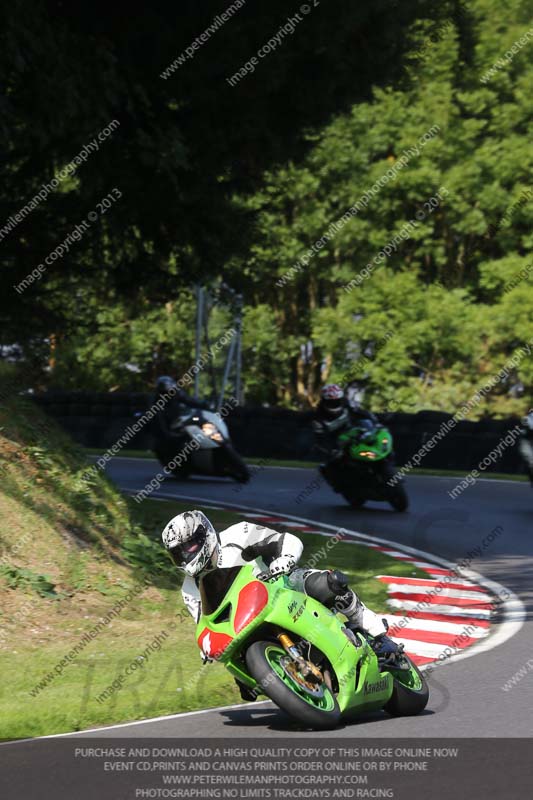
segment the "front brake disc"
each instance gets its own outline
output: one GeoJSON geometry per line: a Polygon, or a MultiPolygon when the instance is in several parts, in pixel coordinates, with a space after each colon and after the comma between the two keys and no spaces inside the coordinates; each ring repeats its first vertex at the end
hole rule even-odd
{"type": "Polygon", "coordinates": [[[308,694],[314,697],[319,698],[324,697],[324,689],[322,684],[317,684],[303,677],[298,670],[298,668],[294,661],[288,657],[285,657],[279,662],[286,675],[299,686],[308,694]]]}

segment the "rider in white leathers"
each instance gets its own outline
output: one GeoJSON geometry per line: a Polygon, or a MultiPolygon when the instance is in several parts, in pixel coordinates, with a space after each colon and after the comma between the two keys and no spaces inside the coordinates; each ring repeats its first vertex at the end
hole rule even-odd
{"type": "MultiPolygon", "coordinates": [[[[294,589],[301,591],[344,614],[352,624],[365,630],[374,638],[374,648],[379,658],[393,659],[399,648],[386,634],[386,627],[382,619],[365,605],[349,587],[346,576],[339,570],[334,571],[297,568],[297,564],[302,554],[304,544],[291,533],[282,533],[245,521],[235,524],[218,534],[202,511],[189,511],[178,515],[169,522],[162,533],[163,544],[169,551],[176,565],[187,574],[182,587],[183,599],[194,620],[198,621],[201,614],[201,602],[200,583],[204,577],[215,570],[238,566],[255,561],[254,570],[256,575],[268,570],[271,575],[288,574],[290,582],[294,589]]],[[[255,695],[239,683],[243,699],[255,699],[255,695]]]]}

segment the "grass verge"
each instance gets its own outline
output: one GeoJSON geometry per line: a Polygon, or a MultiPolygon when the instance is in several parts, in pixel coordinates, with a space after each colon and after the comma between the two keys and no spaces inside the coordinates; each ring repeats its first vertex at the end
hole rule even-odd
{"type": "MultiPolygon", "coordinates": [[[[202,666],[195,638],[195,625],[184,608],[175,570],[159,543],[160,531],[170,517],[186,508],[183,503],[149,500],[134,509],[140,530],[125,536],[122,550],[137,579],[146,581],[146,588],[84,648],[82,652],[62,668],[65,657],[118,601],[126,597],[131,581],[86,607],[80,594],[76,610],[67,600],[48,600],[46,606],[46,641],[37,642],[24,634],[28,626],[43,624],[32,619],[22,626],[0,657],[3,678],[0,699],[3,738],[7,739],[55,733],[238,702],[240,698],[233,681],[221,664],[202,666]],[[105,700],[97,699],[113,683],[121,688],[105,700]],[[45,677],[51,674],[53,679],[40,688],[45,677]]],[[[421,572],[404,562],[393,560],[370,548],[341,543],[323,553],[325,538],[315,534],[301,534],[305,547],[302,563],[312,560],[314,566],[344,569],[364,600],[374,609],[385,610],[386,589],[374,576],[381,573],[422,576],[421,572]]],[[[221,529],[241,519],[239,515],[223,510],[207,510],[215,525],[221,529]]]]}
{"type": "MultiPolygon", "coordinates": [[[[240,699],[232,680],[220,664],[202,667],[192,621],[182,604],[179,575],[159,542],[161,530],[170,517],[186,508],[182,503],[147,500],[140,504],[124,498],[106,477],[87,463],[86,454],[30,401],[0,387],[0,670],[0,738],[5,740],[69,731],[235,702],[240,699]],[[112,685],[116,690],[102,695],[112,685]]],[[[408,564],[391,560],[372,549],[341,543],[322,555],[325,538],[304,533],[304,563],[312,558],[315,567],[342,567],[367,604],[378,610],[385,608],[385,589],[374,577],[377,573],[418,574],[408,564]]],[[[208,512],[220,529],[241,518],[224,510],[208,512]]]]}

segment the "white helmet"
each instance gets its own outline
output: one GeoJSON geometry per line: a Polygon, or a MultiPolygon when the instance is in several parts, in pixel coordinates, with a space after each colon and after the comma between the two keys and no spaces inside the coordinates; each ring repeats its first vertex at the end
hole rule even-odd
{"type": "Polygon", "coordinates": [[[194,510],[181,513],[173,518],[163,530],[162,539],[165,548],[169,550],[175,564],[189,575],[193,577],[198,575],[207,568],[213,565],[213,556],[218,550],[219,541],[214,527],[205,515],[200,510],[194,510]]]}

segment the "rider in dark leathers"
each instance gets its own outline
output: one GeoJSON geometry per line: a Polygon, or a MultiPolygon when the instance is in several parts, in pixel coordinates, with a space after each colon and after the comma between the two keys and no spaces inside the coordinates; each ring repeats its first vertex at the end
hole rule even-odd
{"type": "Polygon", "coordinates": [[[325,460],[325,464],[321,468],[321,472],[328,481],[335,483],[335,478],[338,478],[343,451],[338,446],[338,439],[339,435],[355,426],[368,425],[369,429],[378,422],[374,414],[361,408],[355,408],[349,405],[342,388],[335,384],[326,384],[321,391],[321,400],[316,409],[315,416],[312,424],[316,449],[325,460]]]}
{"type": "Polygon", "coordinates": [[[183,389],[179,388],[174,380],[168,376],[161,376],[157,380],[153,404],[163,400],[164,404],[158,411],[153,421],[152,429],[155,440],[155,451],[166,461],[170,461],[184,447],[188,440],[188,434],[172,429],[172,424],[179,416],[183,415],[185,407],[205,409],[209,409],[209,404],[193,396],[189,396],[183,389]]]}

